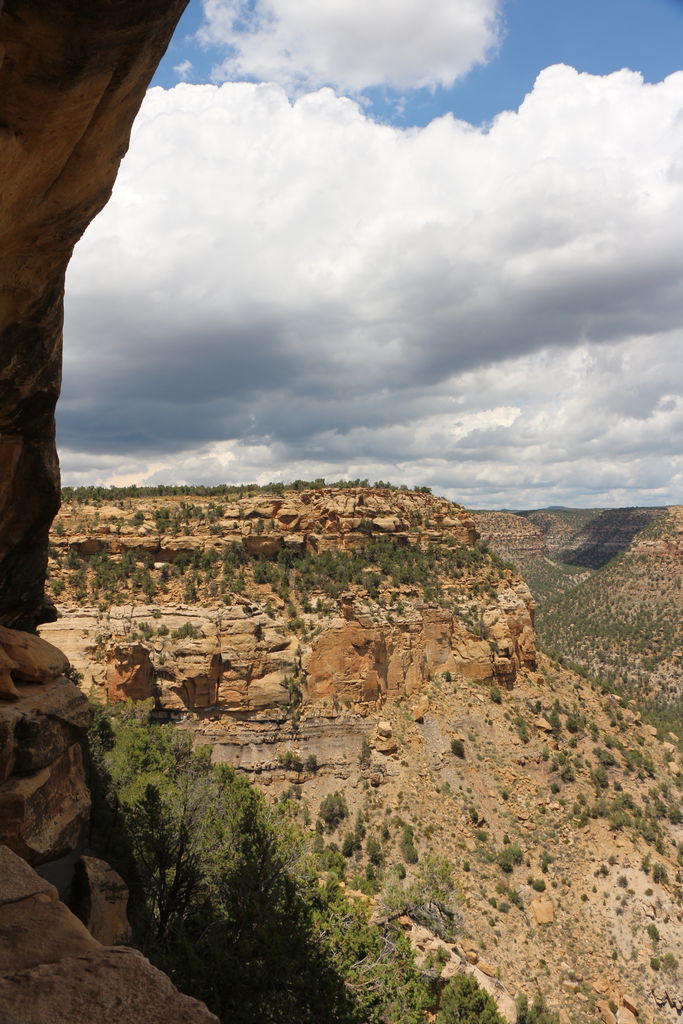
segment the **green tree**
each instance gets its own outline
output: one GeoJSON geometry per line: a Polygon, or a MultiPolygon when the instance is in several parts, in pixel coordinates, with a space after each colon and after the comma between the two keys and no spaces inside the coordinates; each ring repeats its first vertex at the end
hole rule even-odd
{"type": "Polygon", "coordinates": [[[442,993],[439,1011],[436,1020],[437,1024],[504,1024],[504,1020],[498,1012],[495,1001],[477,983],[470,975],[463,974],[455,977],[447,984],[442,993]]]}

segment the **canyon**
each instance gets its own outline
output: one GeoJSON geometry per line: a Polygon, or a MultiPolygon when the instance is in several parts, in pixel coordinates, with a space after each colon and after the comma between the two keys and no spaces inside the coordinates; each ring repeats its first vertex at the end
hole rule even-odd
{"type": "Polygon", "coordinates": [[[492,512],[475,513],[477,525],[494,550],[520,568],[537,601],[536,625],[544,648],[595,678],[602,679],[655,708],[668,705],[673,712],[681,697],[681,654],[683,650],[683,554],[681,536],[683,511],[680,507],[597,510],[544,510],[526,513],[492,512]]]}
{"type": "MultiPolygon", "coordinates": [[[[368,833],[380,838],[386,863],[400,863],[402,830],[409,825],[419,859],[441,852],[452,860],[462,901],[463,930],[443,969],[474,972],[512,1021],[515,995],[541,990],[565,1021],[626,1020],[636,1005],[639,1020],[678,1020],[677,974],[663,974],[647,932],[655,921],[659,947],[678,962],[680,950],[678,782],[680,778],[680,739],[645,724],[635,704],[599,688],[538,652],[534,627],[535,602],[524,580],[479,539],[473,516],[461,507],[428,494],[386,488],[322,487],[220,496],[69,497],[56,520],[51,540],[48,591],[60,607],[60,618],[41,627],[41,636],[66,652],[91,698],[113,704],[144,700],[153,718],[190,733],[196,745],[210,747],[213,761],[237,766],[275,802],[294,796],[313,833],[316,808],[342,788],[350,821],[360,816],[368,833]],[[507,844],[523,851],[521,865],[508,873],[497,868],[507,844]]],[[[438,941],[407,920],[405,925],[420,958],[438,941]]],[[[349,871],[362,872],[368,855],[360,849],[348,859],[349,871]]]]}

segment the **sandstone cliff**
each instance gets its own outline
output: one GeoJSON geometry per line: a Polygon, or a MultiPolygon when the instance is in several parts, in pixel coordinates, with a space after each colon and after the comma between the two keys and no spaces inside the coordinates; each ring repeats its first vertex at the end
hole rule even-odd
{"type": "Polygon", "coordinates": [[[363,715],[369,707],[419,694],[437,671],[512,687],[519,672],[535,668],[533,603],[525,583],[478,547],[473,522],[464,509],[430,495],[364,488],[327,488],[272,496],[260,494],[217,505],[215,501],[176,502],[172,508],[162,498],[125,503],[123,508],[66,503],[55,525],[50,582],[62,605],[59,621],[43,626],[43,635],[62,646],[84,678],[84,687],[112,700],[153,698],[158,713],[191,713],[216,723],[213,731],[236,732],[258,717],[319,715],[324,707],[340,706],[363,715]],[[104,598],[97,607],[73,604],[83,593],[104,598]]]}
{"type": "Polygon", "coordinates": [[[0,221],[0,463],[0,623],[28,626],[51,615],[42,602],[48,530],[59,503],[59,472],[54,441],[54,409],[60,386],[64,275],[74,244],[108,198],[143,94],[187,0],[148,0],[144,3],[93,0],[86,5],[73,0],[64,3],[6,0],[0,8],[0,221]]]}

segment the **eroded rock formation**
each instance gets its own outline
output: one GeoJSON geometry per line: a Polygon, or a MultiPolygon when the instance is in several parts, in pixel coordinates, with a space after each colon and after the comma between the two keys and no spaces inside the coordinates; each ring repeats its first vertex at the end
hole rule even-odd
{"type": "Polygon", "coordinates": [[[81,742],[91,718],[90,706],[80,691],[64,674],[68,664],[60,652],[40,638],[0,627],[0,643],[7,659],[12,665],[10,680],[14,692],[0,701],[0,841],[31,863],[42,863],[64,856],[76,845],[87,819],[91,803],[84,776],[81,742]]]}
{"type": "Polygon", "coordinates": [[[143,94],[187,0],[94,0],[86,4],[73,0],[5,0],[0,10],[0,350],[0,623],[13,626],[31,625],[51,617],[42,600],[48,529],[59,504],[59,472],[54,440],[54,408],[60,389],[64,275],[73,247],[93,217],[107,201],[143,94]]]}
{"type": "Polygon", "coordinates": [[[81,922],[58,899],[56,890],[6,847],[0,844],[0,1019],[6,1024],[89,1024],[95,1019],[111,1024],[130,1024],[134,1021],[158,1024],[217,1024],[217,1018],[201,1003],[178,992],[164,974],[154,968],[136,949],[103,946],[81,922]]]}

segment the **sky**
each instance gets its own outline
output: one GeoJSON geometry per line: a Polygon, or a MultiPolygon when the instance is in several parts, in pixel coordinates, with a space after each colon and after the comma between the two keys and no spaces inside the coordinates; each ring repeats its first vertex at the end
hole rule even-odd
{"type": "Polygon", "coordinates": [[[653,505],[683,503],[683,2],[671,0],[372,0],[192,0],[142,105],[111,201],[77,246],[67,277],[63,392],[57,416],[63,483],[210,483],[356,477],[419,485],[475,508],[653,505]]]}

